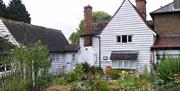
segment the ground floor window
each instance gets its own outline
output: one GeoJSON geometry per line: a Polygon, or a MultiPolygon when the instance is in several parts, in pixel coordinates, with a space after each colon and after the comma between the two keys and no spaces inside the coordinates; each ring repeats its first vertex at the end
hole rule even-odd
{"type": "Polygon", "coordinates": [[[119,69],[136,69],[137,67],[137,61],[135,60],[113,60],[112,63],[112,68],[119,69]]]}
{"type": "Polygon", "coordinates": [[[51,57],[53,61],[60,61],[60,55],[56,54],[52,54],[51,57]]]}
{"type": "Polygon", "coordinates": [[[170,58],[180,58],[180,54],[158,54],[156,55],[157,57],[157,63],[155,64],[158,64],[165,59],[170,58]]]}

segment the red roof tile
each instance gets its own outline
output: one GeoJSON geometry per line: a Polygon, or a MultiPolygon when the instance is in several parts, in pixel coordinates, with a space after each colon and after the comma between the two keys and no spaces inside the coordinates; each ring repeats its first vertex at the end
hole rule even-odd
{"type": "Polygon", "coordinates": [[[166,48],[168,49],[175,48],[180,48],[180,36],[159,36],[161,37],[157,38],[155,45],[151,48],[156,49],[166,48]]]}

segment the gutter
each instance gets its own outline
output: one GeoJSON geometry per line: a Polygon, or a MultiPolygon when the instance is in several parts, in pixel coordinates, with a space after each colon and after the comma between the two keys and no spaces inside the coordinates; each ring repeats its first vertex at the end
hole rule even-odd
{"type": "Polygon", "coordinates": [[[99,68],[101,68],[101,40],[100,42],[101,39],[99,35],[98,37],[99,39],[99,68]]]}

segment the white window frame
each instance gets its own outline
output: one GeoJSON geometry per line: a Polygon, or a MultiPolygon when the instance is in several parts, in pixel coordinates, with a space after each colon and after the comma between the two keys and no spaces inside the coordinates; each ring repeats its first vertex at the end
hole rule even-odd
{"type": "Polygon", "coordinates": [[[124,44],[128,43],[132,43],[133,41],[133,35],[116,35],[115,38],[115,42],[118,43],[123,43],[124,44]],[[127,36],[127,42],[122,42],[123,38],[122,40],[122,36],[127,36]],[[117,42],[117,38],[120,37],[120,42],[117,42]],[[131,36],[131,42],[129,40],[129,36],[131,36]]]}
{"type": "Polygon", "coordinates": [[[137,69],[137,64],[138,64],[137,60],[112,60],[112,68],[115,69],[137,69]],[[136,62],[135,66],[136,64],[136,67],[131,67],[131,62],[134,61],[136,62]],[[121,61],[123,65],[122,67],[119,67],[119,62],[121,61]],[[113,67],[113,61],[116,62],[116,67],[113,67]],[[128,62],[128,64],[130,66],[126,67],[125,66],[125,62],[128,62]]]}
{"type": "Polygon", "coordinates": [[[57,62],[60,61],[60,56],[57,54],[52,54],[51,58],[53,59],[51,60],[57,62]],[[59,60],[56,60],[57,59],[59,60]]]}

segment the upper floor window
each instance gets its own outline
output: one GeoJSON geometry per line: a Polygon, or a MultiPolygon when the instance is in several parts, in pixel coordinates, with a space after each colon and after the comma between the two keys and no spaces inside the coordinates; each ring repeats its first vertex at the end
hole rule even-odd
{"type": "Polygon", "coordinates": [[[119,35],[121,36],[116,36],[116,42],[119,43],[127,43],[132,42],[132,35],[119,35]]]}

